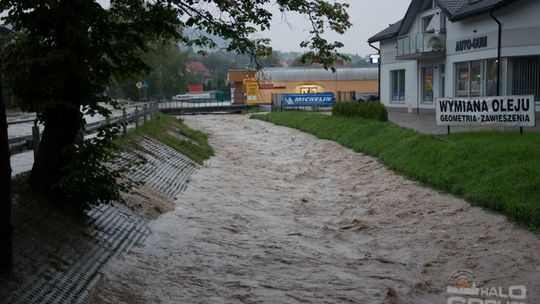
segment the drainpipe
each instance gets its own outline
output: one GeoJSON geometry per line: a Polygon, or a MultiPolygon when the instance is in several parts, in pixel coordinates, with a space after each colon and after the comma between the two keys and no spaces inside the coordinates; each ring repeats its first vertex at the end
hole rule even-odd
{"type": "Polygon", "coordinates": [[[498,37],[497,58],[497,96],[500,96],[501,92],[501,63],[501,58],[502,38],[502,25],[500,21],[493,15],[493,11],[490,11],[490,15],[493,20],[498,24],[498,37]]]}
{"type": "Polygon", "coordinates": [[[369,43],[369,46],[378,51],[379,58],[378,63],[378,91],[379,101],[381,101],[381,62],[382,60],[381,53],[380,49],[373,46],[371,42],[367,42],[369,43]]]}

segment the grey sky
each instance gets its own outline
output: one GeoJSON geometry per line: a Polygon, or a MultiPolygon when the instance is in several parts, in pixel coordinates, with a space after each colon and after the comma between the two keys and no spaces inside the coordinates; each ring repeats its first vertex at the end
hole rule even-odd
{"type": "MultiPolygon", "coordinates": [[[[342,41],[345,45],[342,51],[355,54],[366,55],[375,52],[367,43],[368,38],[397,21],[403,17],[410,2],[406,0],[340,0],[340,2],[345,2],[350,4],[349,12],[353,26],[345,35],[329,35],[332,41],[337,40],[342,41]]],[[[288,14],[286,20],[282,20],[281,16],[275,8],[271,9],[275,12],[271,30],[260,35],[272,39],[271,45],[274,49],[284,51],[300,51],[299,43],[307,37],[309,33],[309,26],[307,21],[304,17],[294,14],[288,14]]],[[[109,0],[98,0],[101,4],[108,5],[109,0]]]]}

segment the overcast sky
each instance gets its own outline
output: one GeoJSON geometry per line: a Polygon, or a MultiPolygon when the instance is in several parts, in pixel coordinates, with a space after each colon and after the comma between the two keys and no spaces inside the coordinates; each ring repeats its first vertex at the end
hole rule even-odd
{"type": "MultiPolygon", "coordinates": [[[[403,17],[411,1],[401,0],[340,0],[340,2],[345,2],[350,4],[349,14],[353,27],[344,35],[339,35],[327,36],[333,40],[337,40],[342,41],[345,45],[342,52],[364,55],[376,52],[367,43],[368,38],[382,30],[403,17]]],[[[309,33],[309,25],[304,17],[292,14],[287,15],[287,21],[282,20],[281,16],[275,8],[269,8],[275,12],[272,29],[268,32],[261,35],[272,40],[271,44],[274,49],[284,51],[300,51],[299,43],[307,37],[309,33]]],[[[109,0],[97,0],[101,3],[108,7],[109,0]]]]}

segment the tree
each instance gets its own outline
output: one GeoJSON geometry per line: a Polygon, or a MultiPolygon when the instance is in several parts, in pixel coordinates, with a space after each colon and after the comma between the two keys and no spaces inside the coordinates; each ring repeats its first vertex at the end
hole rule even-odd
{"type": "Polygon", "coordinates": [[[187,54],[181,51],[180,47],[176,41],[168,41],[164,43],[156,43],[150,46],[150,50],[145,53],[140,55],[140,59],[149,67],[149,72],[145,72],[132,75],[127,75],[121,79],[116,79],[108,93],[109,96],[115,98],[128,98],[132,100],[138,100],[138,90],[135,86],[136,82],[143,80],[149,82],[149,87],[146,93],[149,98],[169,98],[186,90],[190,82],[194,78],[186,69],[187,54]]]}
{"type": "Polygon", "coordinates": [[[1,78],[0,81],[0,275],[7,275],[11,274],[13,267],[12,240],[11,207],[11,179],[10,154],[7,130],[6,107],[3,96],[1,78]]]}
{"type": "Polygon", "coordinates": [[[177,36],[176,13],[164,6],[149,4],[143,5],[141,1],[131,0],[114,1],[110,10],[106,10],[93,0],[54,0],[32,1],[0,0],[0,9],[9,13],[5,19],[19,33],[6,45],[4,56],[6,78],[15,95],[21,100],[21,109],[36,112],[45,125],[43,135],[30,177],[30,183],[39,193],[47,195],[59,195],[57,186],[63,177],[67,175],[66,169],[72,159],[74,142],[85,123],[83,115],[97,113],[108,115],[109,111],[104,105],[112,102],[102,95],[113,76],[134,72],[147,68],[136,55],[138,51],[147,49],[146,40],[155,40],[158,36],[169,37],[177,36]]]}
{"type": "Polygon", "coordinates": [[[272,15],[266,7],[275,2],[283,13],[296,12],[306,15],[311,22],[311,37],[300,43],[302,47],[310,49],[302,58],[329,66],[339,57],[346,58],[337,50],[344,45],[339,42],[328,42],[323,35],[327,28],[339,33],[345,32],[351,25],[346,12],[347,4],[331,3],[322,0],[156,0],[147,2],[143,0],[112,0],[110,9],[104,9],[94,0],[0,0],[0,10],[7,12],[6,22],[12,25],[19,34],[7,45],[4,57],[6,79],[21,103],[23,110],[36,111],[45,126],[42,140],[30,177],[30,183],[38,192],[47,195],[61,195],[54,188],[66,174],[73,156],[72,147],[84,123],[84,114],[99,113],[107,116],[109,112],[104,105],[112,103],[103,93],[114,78],[147,70],[148,66],[137,55],[148,50],[149,42],[177,38],[187,46],[214,47],[215,43],[210,37],[204,35],[193,37],[180,35],[180,28],[201,28],[210,35],[223,37],[228,43],[227,51],[250,55],[258,66],[258,57],[270,54],[269,40],[253,38],[259,32],[269,28],[272,15]]]}

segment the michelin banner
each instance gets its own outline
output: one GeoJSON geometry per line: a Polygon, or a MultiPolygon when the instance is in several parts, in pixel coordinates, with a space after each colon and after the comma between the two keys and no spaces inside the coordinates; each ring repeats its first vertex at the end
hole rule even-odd
{"type": "Polygon", "coordinates": [[[535,113],[535,98],[532,96],[509,96],[489,97],[467,98],[440,98],[436,100],[436,115],[437,125],[448,126],[505,126],[528,127],[534,127],[536,122],[535,113]]]}
{"type": "Polygon", "coordinates": [[[302,106],[315,107],[332,107],[334,103],[334,93],[319,93],[315,94],[283,94],[283,106],[288,107],[298,107],[302,106]]]}

